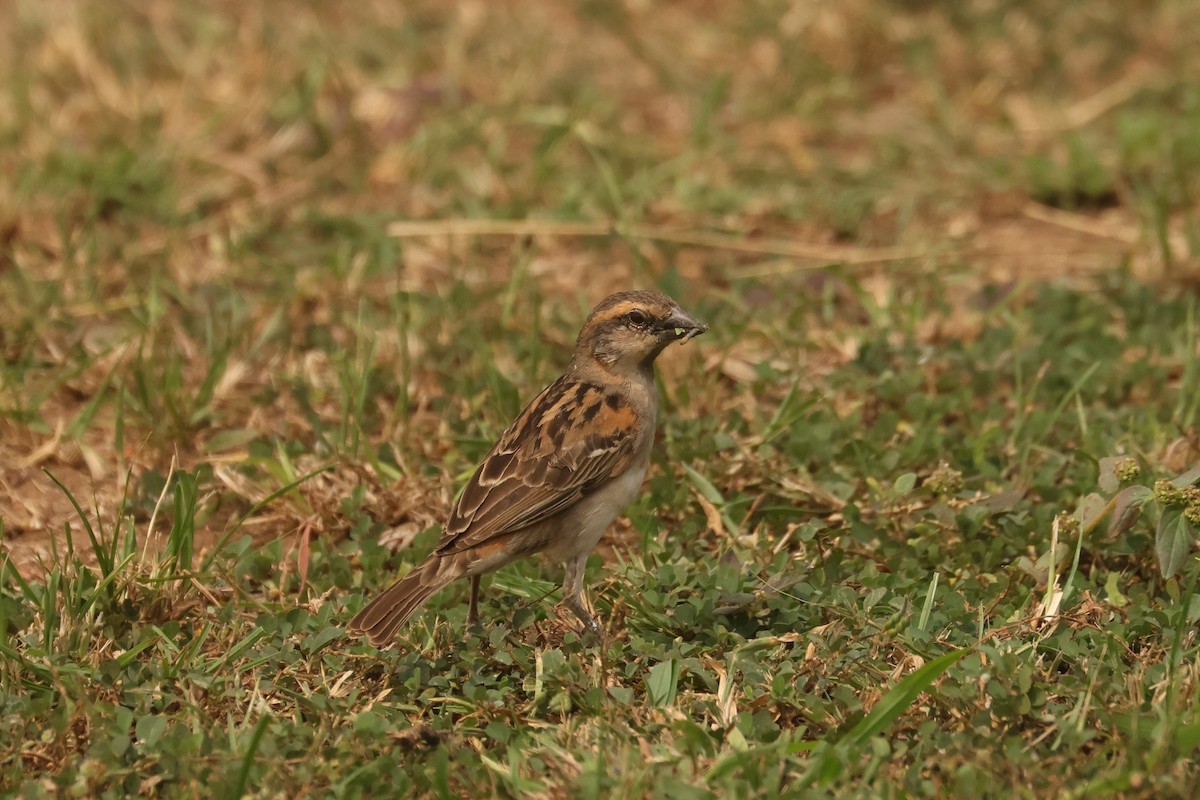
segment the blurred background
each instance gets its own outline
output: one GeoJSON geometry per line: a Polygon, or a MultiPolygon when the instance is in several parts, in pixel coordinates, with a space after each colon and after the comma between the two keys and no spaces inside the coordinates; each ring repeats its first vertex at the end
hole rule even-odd
{"type": "MultiPolygon", "coordinates": [[[[5,241],[36,253],[61,249],[62,226],[99,218],[95,257],[111,259],[120,227],[124,275],[161,265],[196,279],[220,277],[242,251],[299,269],[329,257],[312,248],[335,244],[338,223],[488,218],[638,223],[752,239],[783,237],[825,262],[906,255],[993,272],[1051,275],[1134,263],[1149,274],[1192,263],[1198,243],[1194,210],[1200,161],[1196,6],[1189,2],[936,2],[853,0],[846,2],[402,3],[206,4],[34,2],[5,4],[5,241]]],[[[585,243],[548,236],[536,251],[570,269],[572,253],[609,253],[609,260],[716,273],[764,261],[763,255],[671,246],[648,237],[585,243]]],[[[435,236],[396,244],[396,259],[417,283],[444,255],[435,236]]]]}

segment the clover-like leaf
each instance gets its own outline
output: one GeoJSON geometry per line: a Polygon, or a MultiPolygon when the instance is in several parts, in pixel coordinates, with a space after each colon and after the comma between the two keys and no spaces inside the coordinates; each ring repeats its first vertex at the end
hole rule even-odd
{"type": "Polygon", "coordinates": [[[1171,480],[1171,483],[1176,487],[1182,489],[1197,484],[1200,480],[1200,464],[1171,480]]]}
{"type": "Polygon", "coordinates": [[[1126,457],[1120,457],[1110,456],[1099,459],[1099,469],[1098,484],[1101,490],[1107,494],[1111,494],[1117,491],[1120,487],[1121,482],[1116,472],[1116,466],[1126,457]]]}
{"type": "Polygon", "coordinates": [[[1156,534],[1156,552],[1161,572],[1164,578],[1168,578],[1178,573],[1182,567],[1191,548],[1194,538],[1190,525],[1184,516],[1182,508],[1170,507],[1163,511],[1156,534]]]}
{"type": "Polygon", "coordinates": [[[1080,499],[1076,509],[1075,516],[1083,530],[1087,531],[1094,527],[1097,516],[1101,514],[1106,506],[1106,499],[1097,493],[1089,493],[1080,499]]]}
{"type": "Polygon", "coordinates": [[[1149,487],[1141,485],[1133,485],[1125,488],[1114,497],[1114,505],[1109,520],[1108,534],[1113,537],[1117,536],[1129,530],[1140,517],[1143,508],[1146,503],[1153,499],[1153,492],[1149,487]]]}

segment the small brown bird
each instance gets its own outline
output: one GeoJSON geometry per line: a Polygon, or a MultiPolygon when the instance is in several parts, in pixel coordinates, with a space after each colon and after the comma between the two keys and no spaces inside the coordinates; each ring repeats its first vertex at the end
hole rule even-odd
{"type": "Polygon", "coordinates": [[[436,592],[460,577],[472,578],[468,620],[477,621],[480,576],[522,557],[540,553],[566,565],[563,602],[593,634],[601,631],[583,601],[583,579],[587,557],[605,530],[640,489],[648,465],[655,429],[658,404],[653,362],[668,344],[693,338],[708,329],[658,290],[615,293],[600,303],[588,317],[578,337],[574,357],[562,376],[545,389],[525,408],[483,460],[455,503],[435,551],[412,571],[369,602],[349,623],[349,632],[364,635],[377,647],[390,643],[399,627],[436,592]]]}

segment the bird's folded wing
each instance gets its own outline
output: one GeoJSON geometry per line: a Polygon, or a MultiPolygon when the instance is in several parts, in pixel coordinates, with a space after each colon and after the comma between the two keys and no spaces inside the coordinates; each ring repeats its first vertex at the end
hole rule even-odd
{"type": "Polygon", "coordinates": [[[483,461],[457,499],[437,550],[441,554],[458,552],[537,523],[563,511],[628,470],[642,450],[643,428],[634,409],[626,400],[595,385],[559,380],[531,402],[483,461]]]}

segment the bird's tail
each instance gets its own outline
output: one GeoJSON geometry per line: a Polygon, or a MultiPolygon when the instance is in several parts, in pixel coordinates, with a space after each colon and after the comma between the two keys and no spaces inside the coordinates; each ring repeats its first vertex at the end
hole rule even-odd
{"type": "Polygon", "coordinates": [[[369,602],[350,622],[347,629],[352,634],[365,635],[372,645],[382,647],[390,643],[399,627],[432,596],[465,572],[461,559],[452,556],[444,557],[434,554],[410,573],[397,581],[369,602]]]}

